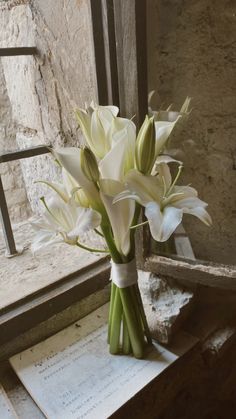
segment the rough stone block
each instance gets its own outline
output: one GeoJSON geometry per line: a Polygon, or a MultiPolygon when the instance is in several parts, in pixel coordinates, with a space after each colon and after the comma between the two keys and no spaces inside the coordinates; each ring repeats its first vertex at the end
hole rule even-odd
{"type": "Polygon", "coordinates": [[[2,180],[4,191],[11,190],[14,188],[15,178],[14,180],[14,175],[10,172],[7,173],[3,175],[2,176],[2,180]]]}
{"type": "Polygon", "coordinates": [[[194,295],[192,291],[185,290],[172,282],[171,284],[165,279],[151,273],[139,271],[139,284],[150,329],[153,337],[163,343],[168,343],[170,340],[172,335],[180,326],[192,307],[193,299],[194,295]]]}

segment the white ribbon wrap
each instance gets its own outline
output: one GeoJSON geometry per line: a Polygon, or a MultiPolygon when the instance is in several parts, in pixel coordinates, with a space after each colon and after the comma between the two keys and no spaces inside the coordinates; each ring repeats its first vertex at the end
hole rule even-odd
{"type": "Polygon", "coordinates": [[[120,288],[124,288],[132,285],[137,283],[138,277],[135,258],[131,262],[122,264],[117,264],[112,261],[111,262],[111,278],[112,282],[120,288]]]}

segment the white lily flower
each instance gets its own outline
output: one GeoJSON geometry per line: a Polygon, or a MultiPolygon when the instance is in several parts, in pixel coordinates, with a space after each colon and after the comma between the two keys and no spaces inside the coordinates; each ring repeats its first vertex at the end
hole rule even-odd
{"type": "Polygon", "coordinates": [[[187,186],[176,186],[177,175],[176,179],[172,183],[170,172],[166,163],[160,163],[160,169],[162,172],[162,176],[146,176],[135,170],[130,171],[126,177],[127,190],[122,192],[115,198],[113,202],[118,202],[125,199],[131,199],[135,200],[145,207],[145,214],[149,223],[151,233],[154,239],[161,242],[168,240],[171,235],[175,230],[182,220],[184,213],[192,214],[198,218],[207,225],[211,225],[211,218],[206,210],[207,204],[197,197],[197,192],[194,188],[187,186]]]}
{"type": "Polygon", "coordinates": [[[136,128],[132,121],[124,118],[115,118],[111,127],[109,134],[110,139],[112,146],[109,152],[105,156],[99,163],[99,167],[100,173],[102,178],[116,180],[122,182],[126,172],[134,167],[135,142],[136,138],[136,128]]]}
{"type": "Polygon", "coordinates": [[[170,107],[165,111],[153,112],[155,119],[156,140],[156,144],[155,155],[158,156],[165,147],[167,141],[169,137],[177,122],[185,115],[189,114],[189,107],[191,98],[187,97],[179,112],[171,111],[170,107]]]}
{"type": "Polygon", "coordinates": [[[99,106],[92,103],[87,110],[78,109],[76,112],[79,122],[81,128],[84,136],[88,145],[92,151],[99,159],[103,158],[105,154],[110,150],[111,144],[109,143],[108,132],[114,117],[116,117],[119,111],[118,107],[112,106],[99,106]]]}
{"type": "Polygon", "coordinates": [[[80,235],[99,226],[101,222],[101,215],[97,212],[91,209],[78,207],[72,199],[66,203],[60,198],[56,196],[52,196],[47,200],[42,218],[41,220],[32,223],[33,228],[38,232],[32,244],[32,249],[34,252],[38,250],[42,247],[48,245],[63,241],[68,244],[76,245],[80,235]]]}
{"type": "MultiPolygon", "coordinates": [[[[55,150],[53,152],[55,156],[61,164],[77,183],[79,187],[81,187],[84,195],[85,195],[87,201],[92,208],[99,211],[102,211],[102,205],[99,193],[94,183],[87,178],[84,174],[81,167],[81,149],[74,147],[66,147],[68,148],[63,148],[55,150]]],[[[78,195],[79,197],[79,190],[78,195]]]]}
{"type": "Polygon", "coordinates": [[[130,227],[132,223],[135,209],[135,204],[133,200],[122,201],[116,204],[113,204],[113,197],[124,190],[125,186],[123,182],[126,172],[134,166],[134,160],[136,133],[136,128],[132,121],[122,118],[114,118],[109,134],[112,147],[103,159],[99,163],[99,169],[101,177],[99,184],[100,184],[100,195],[108,215],[111,225],[114,237],[115,243],[119,252],[126,255],[130,252],[130,227]]]}

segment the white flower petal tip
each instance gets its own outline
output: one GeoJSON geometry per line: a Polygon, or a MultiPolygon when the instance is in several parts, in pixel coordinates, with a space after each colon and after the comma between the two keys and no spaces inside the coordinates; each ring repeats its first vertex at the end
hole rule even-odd
{"type": "Polygon", "coordinates": [[[156,167],[157,166],[161,164],[166,164],[175,163],[180,165],[183,166],[183,162],[179,160],[177,160],[173,158],[168,155],[161,155],[159,156],[158,156],[155,162],[156,167]]]}
{"type": "Polygon", "coordinates": [[[161,212],[160,207],[156,202],[150,202],[145,209],[145,214],[149,222],[151,235],[156,241],[163,242],[169,239],[171,235],[175,230],[182,220],[183,214],[183,210],[172,207],[167,207],[161,212]]]}

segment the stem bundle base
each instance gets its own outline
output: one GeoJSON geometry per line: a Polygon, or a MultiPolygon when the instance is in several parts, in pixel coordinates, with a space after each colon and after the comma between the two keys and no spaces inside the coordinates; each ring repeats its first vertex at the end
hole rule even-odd
{"type": "Polygon", "coordinates": [[[112,282],[111,289],[111,293],[108,328],[108,342],[110,346],[110,354],[120,354],[122,353],[126,355],[132,353],[136,358],[140,359],[144,357],[145,346],[149,343],[151,343],[151,338],[141,298],[138,286],[137,284],[132,285],[125,288],[120,288],[112,282]]]}

